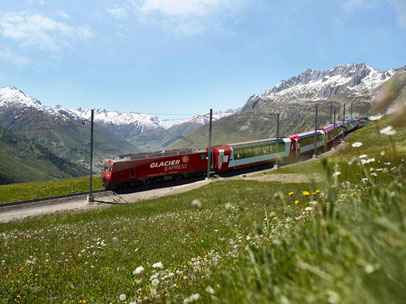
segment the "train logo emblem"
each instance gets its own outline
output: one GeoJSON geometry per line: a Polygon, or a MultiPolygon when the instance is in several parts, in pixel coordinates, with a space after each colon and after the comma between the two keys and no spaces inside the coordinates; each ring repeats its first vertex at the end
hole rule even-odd
{"type": "Polygon", "coordinates": [[[189,162],[189,157],[185,155],[185,156],[182,157],[182,163],[186,164],[187,163],[189,162]]]}

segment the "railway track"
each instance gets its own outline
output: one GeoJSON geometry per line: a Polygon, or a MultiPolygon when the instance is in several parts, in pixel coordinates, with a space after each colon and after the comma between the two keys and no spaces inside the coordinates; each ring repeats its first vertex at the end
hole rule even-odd
{"type": "MultiPolygon", "coordinates": [[[[59,204],[69,202],[78,199],[85,199],[90,192],[80,192],[76,193],[54,196],[20,201],[4,203],[0,203],[0,213],[18,209],[21,209],[37,207],[49,205],[59,204]]],[[[115,193],[111,190],[107,190],[101,189],[103,190],[97,190],[93,191],[94,198],[108,195],[112,195],[115,193]]]]}

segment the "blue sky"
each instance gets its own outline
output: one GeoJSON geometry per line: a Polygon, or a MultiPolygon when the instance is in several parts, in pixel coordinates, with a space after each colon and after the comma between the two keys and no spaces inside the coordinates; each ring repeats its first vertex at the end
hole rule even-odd
{"type": "Polygon", "coordinates": [[[380,70],[406,65],[406,0],[310,0],[306,1],[290,0],[112,0],[66,1],[54,0],[0,0],[0,86],[13,85],[38,99],[45,105],[62,105],[69,108],[101,106],[109,110],[134,111],[145,113],[207,113],[208,109],[221,110],[242,106],[252,94],[260,93],[282,80],[296,75],[308,68],[325,70],[342,63],[365,63],[380,70]]]}

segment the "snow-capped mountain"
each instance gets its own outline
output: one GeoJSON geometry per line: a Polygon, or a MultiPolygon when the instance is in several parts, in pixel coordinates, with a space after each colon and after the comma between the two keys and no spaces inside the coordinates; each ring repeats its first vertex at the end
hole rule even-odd
{"type": "MultiPolygon", "coordinates": [[[[173,125],[175,126],[180,125],[186,123],[193,123],[202,126],[208,124],[209,124],[209,120],[210,118],[209,114],[205,114],[203,115],[199,115],[190,117],[182,120],[173,125]]],[[[215,121],[228,116],[232,115],[236,113],[241,109],[239,108],[235,110],[234,109],[230,109],[223,112],[222,111],[214,112],[213,113],[212,120],[215,121]]]]}
{"type": "MultiPolygon", "coordinates": [[[[108,128],[112,131],[121,135],[125,138],[131,137],[149,130],[162,130],[171,127],[162,122],[155,116],[133,112],[128,112],[108,111],[105,109],[98,107],[95,110],[95,122],[108,128]]],[[[90,110],[81,108],[75,110],[67,109],[59,105],[52,107],[42,105],[40,101],[30,96],[13,86],[7,86],[0,89],[0,109],[11,108],[17,110],[17,114],[25,111],[26,109],[35,110],[54,117],[54,119],[69,120],[77,120],[90,119],[90,110]]]]}
{"type": "Polygon", "coordinates": [[[312,69],[308,69],[299,75],[280,82],[273,87],[260,94],[251,96],[242,110],[248,110],[253,109],[259,105],[269,103],[281,103],[285,104],[294,103],[301,103],[331,101],[343,99],[350,100],[355,100],[361,98],[365,101],[372,101],[377,89],[385,82],[391,78],[399,69],[390,69],[386,71],[379,71],[365,64],[342,64],[332,68],[327,71],[319,71],[312,69]]]}
{"type": "MultiPolygon", "coordinates": [[[[109,111],[100,107],[96,107],[94,110],[94,122],[105,127],[111,131],[126,139],[129,139],[147,131],[156,130],[163,130],[171,127],[159,120],[158,117],[136,112],[129,112],[109,111]]],[[[91,110],[81,108],[73,110],[65,109],[58,104],[54,109],[63,115],[72,119],[81,120],[88,120],[91,115],[91,110]]]]}
{"type": "Polygon", "coordinates": [[[0,89],[0,109],[6,107],[12,107],[20,109],[30,108],[46,113],[54,115],[59,115],[53,108],[42,105],[40,101],[26,94],[20,90],[15,87],[11,86],[7,86],[0,89]]]}

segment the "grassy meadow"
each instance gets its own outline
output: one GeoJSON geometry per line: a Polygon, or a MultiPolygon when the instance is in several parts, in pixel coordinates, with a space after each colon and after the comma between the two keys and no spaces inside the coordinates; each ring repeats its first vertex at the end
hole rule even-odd
{"type": "Polygon", "coordinates": [[[404,153],[403,148],[406,141],[404,130],[397,130],[396,135],[382,135],[383,139],[375,134],[389,123],[384,119],[350,135],[348,147],[331,159],[305,163],[283,169],[277,172],[307,174],[312,173],[323,174],[326,180],[322,184],[263,182],[239,180],[214,182],[187,193],[87,212],[67,214],[30,219],[0,225],[0,303],[403,303],[406,296],[406,191],[404,153]]]}
{"type": "MultiPolygon", "coordinates": [[[[27,200],[46,197],[73,193],[74,192],[84,192],[89,190],[89,176],[77,178],[61,179],[50,181],[23,183],[4,185],[0,185],[0,203],[12,202],[16,201],[27,200]]],[[[94,190],[103,189],[101,175],[94,175],[92,181],[92,186],[94,190]]]]}

